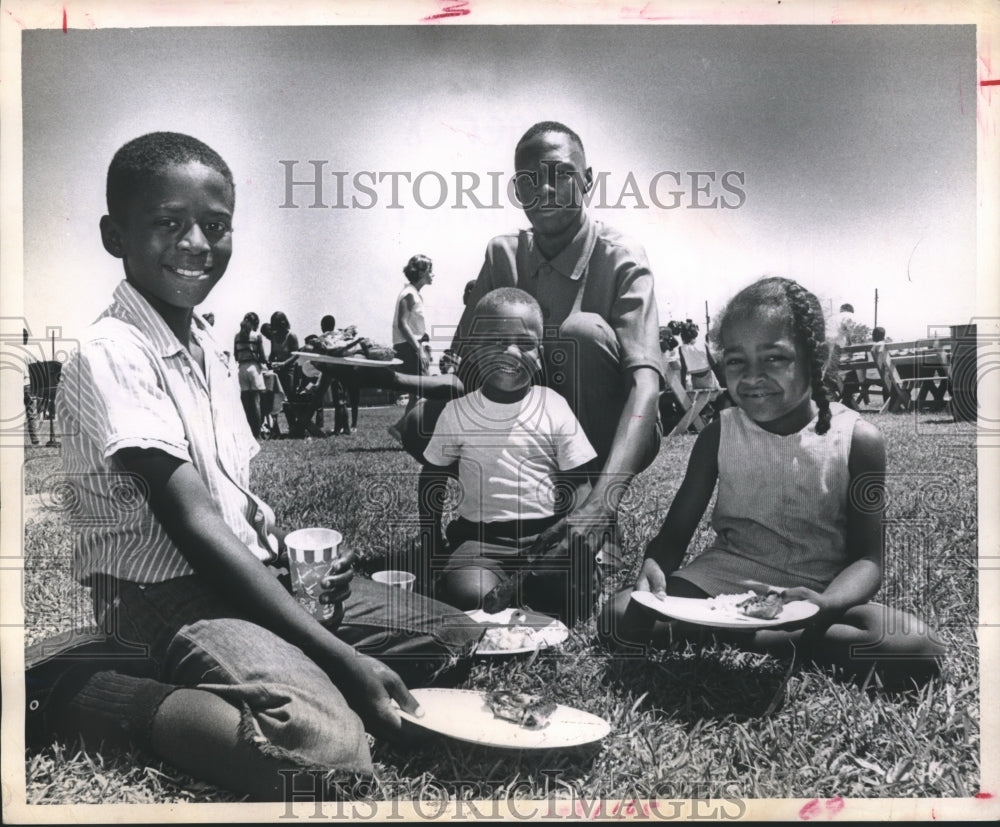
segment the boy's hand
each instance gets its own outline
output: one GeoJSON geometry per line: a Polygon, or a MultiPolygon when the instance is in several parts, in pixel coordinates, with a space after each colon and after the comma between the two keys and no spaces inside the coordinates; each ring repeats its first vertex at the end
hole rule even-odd
{"type": "Polygon", "coordinates": [[[561,519],[540,534],[528,552],[528,560],[532,562],[543,558],[573,556],[585,554],[596,555],[606,540],[614,536],[615,515],[604,510],[588,509],[584,506],[561,519]]]}
{"type": "Polygon", "coordinates": [[[635,591],[648,591],[660,598],[666,598],[666,576],[660,564],[648,556],[644,560],[635,585],[635,591]]]}
{"type": "Polygon", "coordinates": [[[350,583],[354,576],[353,566],[356,559],[356,552],[349,551],[334,560],[327,575],[322,578],[321,583],[320,602],[324,604],[333,604],[342,603],[351,594],[350,583]]]}
{"type": "Polygon", "coordinates": [[[422,714],[419,705],[397,673],[376,659],[360,653],[348,660],[340,663],[331,677],[373,734],[391,739],[399,736],[402,725],[402,721],[393,701],[404,711],[417,716],[422,714]]]}

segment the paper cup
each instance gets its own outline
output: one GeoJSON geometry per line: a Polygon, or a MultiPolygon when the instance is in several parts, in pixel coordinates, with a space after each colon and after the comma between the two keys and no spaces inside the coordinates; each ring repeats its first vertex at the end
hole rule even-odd
{"type": "Polygon", "coordinates": [[[392,587],[400,588],[406,591],[413,591],[416,576],[409,572],[398,570],[386,570],[377,572],[372,575],[373,581],[392,587]]]}
{"type": "Polygon", "coordinates": [[[318,620],[322,622],[329,621],[336,614],[337,606],[333,604],[323,605],[319,600],[322,578],[327,575],[339,555],[338,549],[343,537],[338,531],[324,528],[307,528],[290,532],[285,538],[285,544],[288,552],[293,591],[300,603],[318,620]]]}

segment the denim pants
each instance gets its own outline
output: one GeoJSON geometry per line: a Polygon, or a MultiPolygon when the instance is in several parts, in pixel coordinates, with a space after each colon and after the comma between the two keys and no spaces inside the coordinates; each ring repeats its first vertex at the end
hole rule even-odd
{"type": "MultiPolygon", "coordinates": [[[[243,612],[231,606],[200,576],[192,575],[149,585],[111,579],[96,582],[92,591],[95,615],[105,631],[123,643],[145,645],[158,681],[210,691],[240,709],[244,720],[239,733],[265,754],[305,767],[319,767],[359,773],[372,772],[371,757],[362,722],[343,697],[332,679],[297,647],[249,619],[243,612]]],[[[353,580],[338,637],[366,654],[376,657],[397,671],[409,686],[427,682],[471,652],[483,629],[457,610],[414,593],[391,589],[359,577],[353,580]]]]}

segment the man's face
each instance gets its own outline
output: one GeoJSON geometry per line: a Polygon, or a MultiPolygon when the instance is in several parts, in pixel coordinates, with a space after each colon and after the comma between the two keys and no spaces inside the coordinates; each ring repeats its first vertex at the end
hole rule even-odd
{"type": "Polygon", "coordinates": [[[149,179],[144,188],[129,199],[124,216],[116,219],[106,215],[101,222],[102,235],[107,251],[123,260],[126,277],[130,283],[146,297],[173,307],[191,308],[201,303],[224,274],[232,252],[232,220],[234,200],[231,186],[219,172],[198,162],[170,166],[149,179]]]}
{"type": "Polygon", "coordinates": [[[535,136],[517,150],[515,160],[516,169],[515,182],[516,193],[533,228],[537,233],[548,236],[557,236],[582,223],[582,191],[588,189],[592,182],[592,170],[588,167],[581,147],[569,136],[560,132],[546,132],[535,136]]]}

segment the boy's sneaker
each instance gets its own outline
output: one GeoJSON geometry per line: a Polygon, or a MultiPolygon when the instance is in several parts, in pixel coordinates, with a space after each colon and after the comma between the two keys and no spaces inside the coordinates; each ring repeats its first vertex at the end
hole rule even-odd
{"type": "Polygon", "coordinates": [[[121,671],[133,675],[152,676],[153,667],[143,648],[138,646],[131,647],[109,638],[97,629],[70,630],[25,647],[25,742],[27,746],[41,746],[59,732],[58,718],[65,704],[91,675],[101,671],[121,671]]]}

